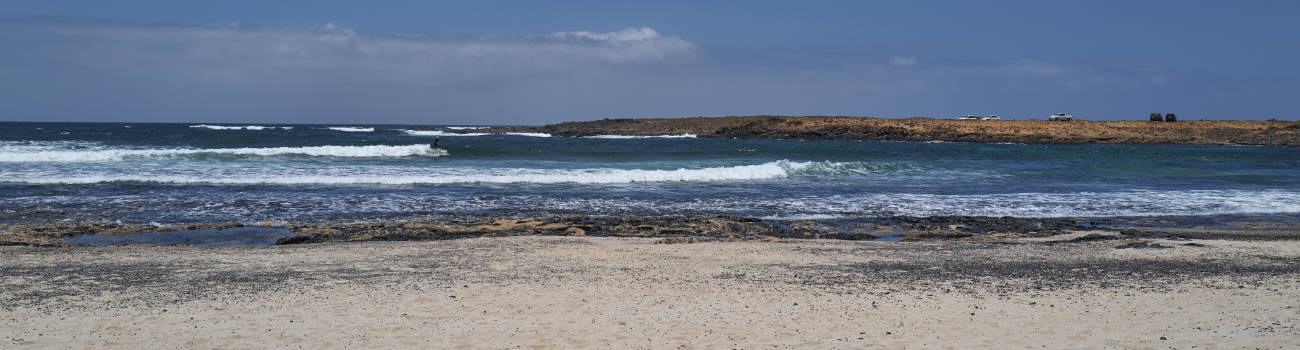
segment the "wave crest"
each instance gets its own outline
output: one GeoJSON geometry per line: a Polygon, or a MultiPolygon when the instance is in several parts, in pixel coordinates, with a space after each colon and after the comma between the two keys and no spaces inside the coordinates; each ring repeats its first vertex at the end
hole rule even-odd
{"type": "Polygon", "coordinates": [[[134,182],[230,184],[374,184],[397,185],[422,184],[471,184],[480,183],[495,184],[518,183],[543,184],[575,183],[580,184],[617,184],[647,182],[697,182],[777,179],[788,177],[792,172],[809,164],[781,160],[762,164],[694,169],[658,170],[636,169],[542,169],[520,168],[470,169],[456,168],[422,169],[417,173],[406,171],[389,171],[384,169],[342,168],[323,171],[319,169],[303,172],[268,175],[264,173],[239,173],[194,175],[190,174],[123,175],[119,174],[87,174],[53,178],[12,179],[20,183],[53,183],[76,184],[112,182],[134,182]]]}
{"type": "Polygon", "coordinates": [[[590,136],[586,138],[607,139],[630,139],[653,138],[697,138],[697,135],[688,133],[684,133],[679,135],[659,135],[647,136],[625,135],[602,135],[590,136]]]}
{"type": "Polygon", "coordinates": [[[294,127],[271,127],[254,125],[238,126],[233,126],[211,125],[201,124],[199,125],[192,125],[188,127],[193,128],[203,128],[215,130],[259,130],[274,129],[278,128],[280,129],[289,130],[294,127]]]}
{"type": "Polygon", "coordinates": [[[407,130],[403,129],[401,131],[408,135],[415,136],[477,136],[490,135],[485,133],[451,133],[439,130],[407,130]]]}
{"type": "Polygon", "coordinates": [[[327,129],[336,131],[347,132],[372,132],[376,129],[372,127],[328,127],[327,129]]]}
{"type": "MultiPolygon", "coordinates": [[[[461,133],[447,132],[439,130],[409,130],[403,129],[402,132],[412,136],[478,136],[493,135],[488,133],[461,133]]],[[[551,134],[543,133],[506,132],[500,135],[508,135],[532,137],[542,137],[547,138],[552,136],[551,134]]]]}
{"type": "Polygon", "coordinates": [[[426,144],[394,146],[379,145],[369,146],[321,146],[299,147],[248,148],[204,149],[103,149],[81,150],[38,150],[26,152],[0,152],[0,162],[93,162],[120,161],[135,158],[142,158],[208,154],[252,155],[261,156],[294,155],[344,157],[395,157],[418,156],[438,156],[447,155],[446,150],[435,150],[426,144]]]}

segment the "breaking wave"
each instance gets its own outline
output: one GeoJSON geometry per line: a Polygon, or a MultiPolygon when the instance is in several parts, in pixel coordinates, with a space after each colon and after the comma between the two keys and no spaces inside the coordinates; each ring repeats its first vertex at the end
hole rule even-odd
{"type": "Polygon", "coordinates": [[[532,137],[552,137],[552,135],[547,133],[533,133],[513,132],[508,132],[503,134],[508,135],[523,136],[532,137]]]}
{"type": "MultiPolygon", "coordinates": [[[[461,133],[447,132],[439,130],[407,130],[403,129],[402,132],[412,136],[476,136],[493,135],[488,133],[461,133]]],[[[533,133],[511,132],[501,133],[501,135],[508,135],[532,137],[552,137],[552,134],[542,133],[533,133]]]]}
{"type": "Polygon", "coordinates": [[[697,138],[697,135],[693,134],[686,133],[678,135],[662,135],[646,136],[624,135],[601,135],[591,136],[587,138],[608,139],[629,139],[652,138],[697,138]]]}
{"type": "Polygon", "coordinates": [[[349,132],[372,132],[376,129],[372,127],[328,127],[327,129],[336,131],[349,132]]]}
{"type": "Polygon", "coordinates": [[[415,136],[477,136],[490,135],[485,133],[451,133],[439,130],[400,130],[408,135],[415,136]]]}
{"type": "Polygon", "coordinates": [[[418,156],[440,156],[448,154],[445,150],[433,150],[426,144],[387,146],[383,145],[365,146],[323,146],[301,147],[247,148],[201,149],[103,149],[53,150],[49,148],[28,148],[24,151],[10,152],[11,148],[7,147],[3,148],[6,152],[0,152],[0,162],[94,162],[119,161],[136,158],[142,158],[208,154],[252,155],[261,156],[294,155],[344,157],[395,157],[418,156]]]}
{"type": "Polygon", "coordinates": [[[1035,217],[1113,217],[1179,215],[1276,214],[1285,213],[1300,213],[1300,192],[1280,190],[1184,190],[1168,191],[1143,190],[1137,191],[1102,192],[1032,193],[954,195],[911,193],[896,193],[850,196],[834,196],[791,201],[786,207],[817,212],[854,213],[873,216],[899,215],[920,216],[945,215],[1035,217]]]}
{"type": "MultiPolygon", "coordinates": [[[[506,168],[484,169],[440,168],[421,169],[417,172],[386,169],[343,168],[333,169],[307,169],[270,174],[262,172],[248,173],[239,172],[223,174],[220,170],[212,169],[201,175],[180,174],[85,174],[62,177],[14,179],[21,183],[58,183],[71,184],[117,182],[199,183],[218,184],[378,184],[393,185],[426,184],[521,183],[544,184],[574,183],[581,184],[616,184],[646,182],[690,182],[756,180],[784,178],[810,164],[784,161],[778,161],[754,165],[692,169],[660,170],[630,169],[552,169],[506,168]]],[[[422,146],[418,153],[429,152],[428,146],[422,146]]],[[[417,153],[416,148],[406,152],[417,153]]]]}
{"type": "Polygon", "coordinates": [[[211,125],[201,124],[199,125],[192,125],[188,127],[193,128],[203,128],[215,130],[257,130],[278,129],[276,128],[287,130],[293,129],[293,127],[271,127],[254,125],[238,126],[233,126],[211,125]]]}

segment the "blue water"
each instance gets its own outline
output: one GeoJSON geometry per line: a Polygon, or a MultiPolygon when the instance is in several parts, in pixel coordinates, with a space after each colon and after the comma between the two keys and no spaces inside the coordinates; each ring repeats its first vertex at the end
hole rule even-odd
{"type": "Polygon", "coordinates": [[[1035,217],[1177,217],[1213,222],[1249,219],[1300,221],[1300,148],[1205,146],[1053,145],[712,139],[681,137],[633,138],[579,138],[508,135],[451,136],[445,131],[416,132],[403,125],[339,125],[67,123],[0,123],[0,222],[67,220],[121,221],[127,223],[358,221],[394,219],[591,214],[743,215],[773,219],[837,219],[903,215],[965,215],[1035,217]],[[446,153],[430,150],[435,136],[446,153]]]}

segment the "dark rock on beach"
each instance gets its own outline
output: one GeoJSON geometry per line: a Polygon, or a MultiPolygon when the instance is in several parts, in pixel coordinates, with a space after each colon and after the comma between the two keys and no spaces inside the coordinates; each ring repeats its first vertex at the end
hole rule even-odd
{"type": "Polygon", "coordinates": [[[330,242],[330,236],[316,233],[318,234],[301,234],[282,238],[275,240],[275,245],[305,244],[312,243],[321,243],[330,242]]]}
{"type": "MultiPolygon", "coordinates": [[[[294,235],[275,240],[277,245],[367,241],[424,241],[487,237],[526,236],[578,236],[659,238],[661,243],[688,243],[712,241],[780,241],[790,239],[873,240],[888,237],[890,241],[952,240],[1004,241],[1010,239],[1050,237],[1078,233],[1082,236],[1053,241],[1048,244],[1091,242],[1124,239],[1155,239],[1300,240],[1300,229],[1286,223],[1242,223],[1240,228],[1173,227],[1146,227],[1112,228],[1112,221],[1077,218],[1036,218],[949,216],[914,217],[910,216],[870,217],[841,220],[768,220],[736,216],[698,217],[654,216],[571,216],[394,221],[351,223],[320,222],[284,226],[294,235]],[[1106,234],[1089,234],[1085,231],[1110,232],[1106,234]]],[[[67,246],[66,239],[88,235],[117,235],[184,230],[225,229],[243,226],[237,223],[199,223],[170,226],[138,225],[86,222],[0,224],[0,245],[67,246]]]]}
{"type": "Polygon", "coordinates": [[[98,235],[105,236],[135,234],[151,232],[168,232],[180,230],[223,229],[244,226],[238,223],[197,223],[175,226],[136,225],[126,224],[95,222],[53,222],[51,223],[13,223],[0,226],[0,245],[60,246],[68,245],[64,240],[78,236],[91,235],[98,235]]]}
{"type": "Polygon", "coordinates": [[[1135,242],[1131,242],[1115,246],[1115,249],[1167,249],[1172,247],[1160,244],[1146,241],[1137,241],[1135,242]]]}
{"type": "Polygon", "coordinates": [[[652,237],[662,238],[662,243],[685,243],[709,241],[728,241],[802,239],[873,240],[880,234],[898,235],[921,239],[962,239],[983,236],[1008,237],[1037,237],[1057,235],[1072,230],[1082,230],[1096,228],[1079,219],[1059,218],[968,217],[960,216],[911,217],[901,216],[868,219],[847,223],[831,223],[805,220],[783,221],[766,221],[753,218],[727,216],[709,217],[636,216],[599,217],[579,215],[535,218],[505,218],[453,221],[418,221],[338,224],[321,223],[288,227],[296,236],[279,240],[278,244],[293,244],[335,241],[410,240],[440,240],[466,238],[539,235],[558,236],[652,237]]]}

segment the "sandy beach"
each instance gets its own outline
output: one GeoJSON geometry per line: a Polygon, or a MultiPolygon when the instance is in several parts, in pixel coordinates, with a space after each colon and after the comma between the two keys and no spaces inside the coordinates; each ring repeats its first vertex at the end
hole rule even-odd
{"type": "Polygon", "coordinates": [[[131,246],[103,247],[0,247],[0,341],[8,348],[828,348],[1277,348],[1300,347],[1300,245],[1294,240],[1097,239],[1085,232],[1071,235],[990,242],[966,241],[887,242],[827,240],[800,240],[659,244],[653,238],[569,237],[511,237],[412,242],[354,242],[261,247],[217,248],[131,246]]]}

